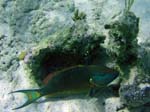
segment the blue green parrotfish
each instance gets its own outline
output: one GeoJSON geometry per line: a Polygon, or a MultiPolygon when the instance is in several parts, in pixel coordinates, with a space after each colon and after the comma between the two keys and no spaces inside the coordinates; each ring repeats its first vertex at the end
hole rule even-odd
{"type": "Polygon", "coordinates": [[[27,95],[28,99],[22,106],[16,108],[14,109],[18,109],[28,105],[34,102],[38,99],[43,96],[47,96],[50,98],[55,98],[66,97],[70,95],[74,95],[83,94],[91,96],[94,92],[94,89],[99,89],[103,87],[107,87],[107,85],[113,81],[119,74],[118,72],[114,70],[109,68],[96,65],[78,65],[70,67],[69,67],[59,71],[55,72],[50,76],[48,76],[46,80],[48,82],[43,88],[37,89],[21,90],[10,92],[13,93],[21,92],[27,95]]]}

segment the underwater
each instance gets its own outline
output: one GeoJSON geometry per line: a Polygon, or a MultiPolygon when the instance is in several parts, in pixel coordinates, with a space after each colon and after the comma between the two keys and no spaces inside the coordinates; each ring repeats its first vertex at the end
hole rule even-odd
{"type": "Polygon", "coordinates": [[[0,112],[150,112],[150,30],[150,0],[0,0],[0,112]]]}

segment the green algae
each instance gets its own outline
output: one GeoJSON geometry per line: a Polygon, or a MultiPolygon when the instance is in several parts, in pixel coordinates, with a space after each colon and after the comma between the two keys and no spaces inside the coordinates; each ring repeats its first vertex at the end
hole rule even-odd
{"type": "Polygon", "coordinates": [[[21,60],[23,60],[25,57],[27,53],[26,51],[24,51],[20,52],[20,54],[18,55],[18,59],[21,60]]]}
{"type": "Polygon", "coordinates": [[[128,12],[129,12],[134,2],[134,0],[125,0],[125,11],[128,12]]]}
{"type": "Polygon", "coordinates": [[[84,12],[80,12],[78,11],[80,10],[76,9],[72,18],[74,22],[75,21],[85,19],[86,19],[86,14],[84,12]]]}

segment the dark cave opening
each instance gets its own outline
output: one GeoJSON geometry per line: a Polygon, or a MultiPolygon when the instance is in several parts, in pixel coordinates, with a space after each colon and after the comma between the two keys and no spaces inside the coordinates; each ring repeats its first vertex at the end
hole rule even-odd
{"type": "Polygon", "coordinates": [[[47,53],[47,49],[42,49],[42,52],[39,53],[39,55],[34,57],[34,61],[35,60],[31,65],[30,68],[32,69],[32,73],[35,78],[35,79],[39,85],[41,85],[45,84],[44,81],[47,76],[54,73],[55,72],[63,69],[69,67],[77,65],[88,65],[93,63],[93,58],[90,56],[84,56],[80,54],[76,53],[56,51],[48,51],[47,53]]]}
{"type": "Polygon", "coordinates": [[[84,60],[81,56],[76,54],[62,53],[51,53],[53,54],[49,54],[45,56],[41,63],[41,69],[43,73],[42,73],[43,75],[39,78],[42,80],[44,80],[48,74],[61,70],[64,68],[67,68],[68,67],[77,65],[82,64],[86,64],[84,61],[84,60]]]}

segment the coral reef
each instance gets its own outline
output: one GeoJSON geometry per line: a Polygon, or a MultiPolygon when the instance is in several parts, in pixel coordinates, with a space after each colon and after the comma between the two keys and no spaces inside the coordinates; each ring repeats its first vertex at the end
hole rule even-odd
{"type": "Polygon", "coordinates": [[[105,55],[106,55],[103,48],[102,48],[100,44],[104,42],[105,37],[100,34],[93,33],[89,33],[85,18],[77,20],[76,20],[74,24],[70,27],[71,26],[67,26],[59,32],[56,33],[50,37],[48,38],[50,39],[43,40],[44,43],[39,44],[39,46],[38,47],[34,49],[31,61],[28,61],[28,67],[32,70],[32,74],[36,74],[36,79],[40,79],[41,81],[45,78],[48,73],[53,72],[57,70],[61,69],[65,67],[81,64],[87,65],[90,64],[100,64],[101,61],[105,58],[101,58],[105,55]],[[41,46],[44,45],[46,46],[41,46]]]}
{"type": "Polygon", "coordinates": [[[74,8],[73,3],[71,0],[66,2],[62,1],[58,1],[52,0],[54,1],[45,0],[39,1],[41,0],[33,0],[35,1],[25,0],[22,1],[18,0],[15,1],[11,0],[3,0],[0,2],[1,8],[0,13],[1,13],[0,17],[0,21],[6,23],[10,26],[10,28],[12,31],[11,35],[13,36],[17,36],[19,39],[21,36],[22,41],[27,42],[39,42],[41,38],[46,37],[56,31],[56,30],[64,25],[64,22],[68,23],[67,22],[69,19],[74,8]]]}
{"type": "MultiPolygon", "coordinates": [[[[106,42],[106,47],[104,46],[107,50],[108,55],[115,61],[118,67],[121,74],[121,77],[122,81],[119,93],[120,94],[121,102],[122,102],[129,107],[135,107],[140,106],[144,104],[149,103],[149,97],[150,99],[149,92],[149,85],[150,83],[149,76],[146,72],[148,68],[146,63],[143,62],[143,58],[138,58],[139,54],[138,50],[141,49],[137,42],[137,38],[139,30],[139,18],[136,17],[134,13],[130,11],[131,5],[133,4],[132,1],[128,0],[128,5],[126,0],[126,6],[125,10],[121,16],[115,21],[110,24],[105,25],[105,28],[110,30],[108,31],[109,36],[106,42]],[[139,86],[143,85],[142,86],[142,87],[139,86]]],[[[139,53],[143,56],[147,56],[146,55],[142,53],[146,53],[147,52],[139,53]]]]}
{"type": "Polygon", "coordinates": [[[130,76],[130,80],[131,80],[129,84],[129,82],[121,86],[120,90],[121,100],[123,100],[124,103],[130,107],[135,107],[140,106],[149,102],[149,96],[150,98],[149,94],[150,96],[149,92],[150,93],[149,85],[150,87],[149,83],[150,85],[150,76],[148,74],[144,74],[144,71],[143,73],[142,71],[143,75],[137,68],[133,68],[135,69],[132,69],[130,75],[135,75],[134,78],[131,78],[130,76]]]}
{"type": "Polygon", "coordinates": [[[18,51],[19,50],[14,48],[16,47],[14,46],[19,45],[19,40],[17,39],[12,39],[6,35],[1,35],[0,42],[1,46],[0,47],[1,51],[0,49],[0,58],[1,56],[0,61],[0,69],[3,71],[7,71],[7,69],[9,69],[13,64],[14,66],[14,70],[16,70],[19,65],[17,57],[18,51]],[[3,50],[4,49],[6,50],[3,50]]]}
{"type": "Polygon", "coordinates": [[[99,0],[101,1],[93,0],[38,0],[1,0],[0,3],[0,75],[0,105],[0,112],[10,112],[13,107],[16,107],[24,101],[20,101],[24,96],[17,97],[6,94],[17,89],[37,88],[43,84],[43,79],[50,73],[69,66],[80,64],[88,65],[89,64],[108,65],[109,67],[113,67],[119,70],[121,78],[118,92],[118,86],[114,85],[113,89],[102,90],[100,93],[98,98],[91,98],[90,100],[84,99],[79,99],[71,100],[65,99],[61,101],[50,101],[43,103],[36,103],[21,110],[15,112],[59,112],[57,111],[66,112],[74,111],[83,112],[121,112],[125,111],[138,112],[149,112],[150,86],[150,64],[149,33],[150,25],[148,21],[150,21],[149,11],[150,1],[146,0],[126,0],[125,9],[124,8],[124,0],[99,0]],[[16,99],[14,103],[14,98],[16,99]]]}
{"type": "Polygon", "coordinates": [[[139,18],[136,17],[133,12],[130,12],[130,10],[132,3],[128,5],[130,6],[125,6],[127,7],[121,17],[116,21],[110,24],[105,26],[106,29],[110,29],[109,32],[109,37],[107,41],[106,40],[107,45],[106,50],[107,48],[108,53],[115,61],[119,67],[120,68],[122,81],[119,93],[120,94],[121,102],[122,102],[129,107],[137,107],[147,103],[149,103],[149,97],[150,99],[149,92],[150,92],[149,87],[150,82],[149,77],[147,62],[143,62],[147,56],[146,52],[140,52],[140,59],[138,50],[141,49],[137,42],[137,37],[139,30],[139,18]]]}
{"type": "Polygon", "coordinates": [[[129,12],[124,12],[117,21],[114,22],[108,25],[105,25],[106,30],[107,29],[111,29],[109,31],[109,38],[107,42],[107,48],[106,48],[108,53],[120,66],[124,64],[129,65],[136,61],[137,57],[137,46],[138,48],[137,41],[137,35],[139,31],[139,18],[138,18],[133,14],[135,13],[129,12]]]}

